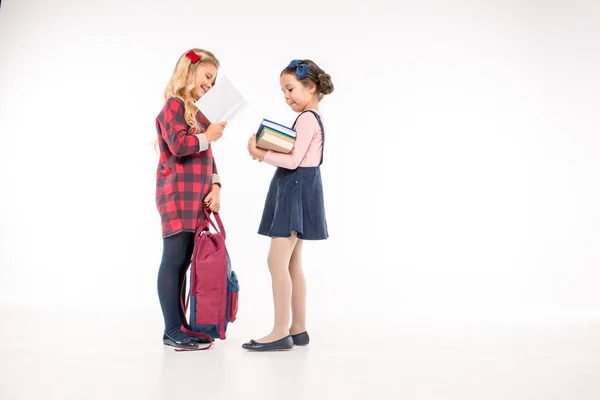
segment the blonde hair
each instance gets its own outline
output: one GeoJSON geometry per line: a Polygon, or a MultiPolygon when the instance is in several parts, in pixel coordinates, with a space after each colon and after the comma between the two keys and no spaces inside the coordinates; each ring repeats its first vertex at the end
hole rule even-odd
{"type": "Polygon", "coordinates": [[[164,92],[164,102],[173,97],[181,99],[184,103],[185,115],[185,121],[191,129],[199,130],[196,114],[199,111],[195,104],[195,100],[190,93],[194,89],[195,83],[195,75],[197,70],[200,65],[211,64],[217,69],[220,67],[220,63],[211,51],[195,48],[183,53],[177,62],[169,81],[164,92]],[[190,51],[194,51],[200,60],[194,63],[185,55],[190,51]]]}

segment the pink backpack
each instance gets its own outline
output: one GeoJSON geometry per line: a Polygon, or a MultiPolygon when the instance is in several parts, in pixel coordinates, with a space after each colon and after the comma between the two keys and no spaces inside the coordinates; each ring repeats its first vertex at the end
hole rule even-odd
{"type": "MultiPolygon", "coordinates": [[[[206,223],[204,227],[197,230],[191,264],[191,288],[184,308],[186,315],[189,306],[190,312],[189,329],[182,326],[181,330],[192,336],[208,339],[226,339],[226,331],[229,323],[235,321],[238,308],[238,298],[239,286],[237,277],[231,266],[231,262],[225,245],[226,233],[218,213],[213,213],[218,227],[212,221],[210,212],[205,208],[206,223]],[[210,232],[209,223],[215,229],[216,233],[210,232]]],[[[211,348],[210,344],[203,349],[211,348]]]]}

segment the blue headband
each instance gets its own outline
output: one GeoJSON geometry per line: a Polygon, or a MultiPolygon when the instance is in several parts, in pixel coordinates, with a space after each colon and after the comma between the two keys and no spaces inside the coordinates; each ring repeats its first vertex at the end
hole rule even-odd
{"type": "Polygon", "coordinates": [[[310,66],[306,64],[302,64],[302,60],[294,60],[290,62],[290,63],[287,67],[287,69],[295,69],[296,75],[299,80],[306,78],[310,70],[310,66]]]}

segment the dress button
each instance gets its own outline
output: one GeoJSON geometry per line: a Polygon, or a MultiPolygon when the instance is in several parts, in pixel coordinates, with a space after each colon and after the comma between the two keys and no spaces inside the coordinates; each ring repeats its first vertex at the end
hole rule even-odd
{"type": "Polygon", "coordinates": [[[295,181],[296,184],[298,184],[298,181],[295,181]]]}

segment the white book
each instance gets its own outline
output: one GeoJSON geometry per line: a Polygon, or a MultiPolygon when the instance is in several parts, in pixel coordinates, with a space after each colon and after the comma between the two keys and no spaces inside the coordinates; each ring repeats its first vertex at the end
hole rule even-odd
{"type": "Polygon", "coordinates": [[[202,113],[211,123],[215,123],[223,121],[231,121],[235,115],[247,105],[247,102],[238,90],[225,75],[204,95],[196,102],[197,107],[202,113]]]}
{"type": "Polygon", "coordinates": [[[291,150],[293,148],[294,144],[293,142],[290,142],[274,136],[268,135],[266,135],[261,139],[267,142],[271,143],[279,147],[291,150]]]}

